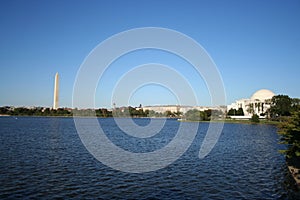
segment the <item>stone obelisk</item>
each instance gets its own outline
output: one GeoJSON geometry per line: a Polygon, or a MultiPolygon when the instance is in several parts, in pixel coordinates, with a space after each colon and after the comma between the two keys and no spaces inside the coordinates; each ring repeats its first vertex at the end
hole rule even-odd
{"type": "Polygon", "coordinates": [[[59,76],[57,72],[55,75],[54,90],[54,98],[53,105],[53,109],[58,109],[59,105],[59,76]]]}

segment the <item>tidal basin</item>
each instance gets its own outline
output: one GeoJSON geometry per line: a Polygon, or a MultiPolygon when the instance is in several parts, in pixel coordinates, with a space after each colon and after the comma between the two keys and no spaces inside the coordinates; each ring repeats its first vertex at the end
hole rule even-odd
{"type": "MultiPolygon", "coordinates": [[[[67,198],[90,199],[287,199],[294,198],[296,194],[293,190],[288,174],[284,156],[277,152],[284,147],[278,143],[277,127],[270,125],[234,124],[226,123],[218,142],[208,156],[203,159],[199,159],[198,155],[200,147],[208,127],[208,123],[200,123],[196,137],[189,149],[175,162],[164,168],[156,171],[144,173],[127,173],[115,170],[104,165],[93,157],[85,148],[78,135],[72,118],[46,117],[0,117],[0,178],[1,182],[0,193],[0,199],[41,199],[67,198]]],[[[172,119],[168,119],[160,133],[150,138],[137,138],[124,134],[115,123],[114,118],[98,118],[108,138],[119,147],[134,152],[146,152],[161,148],[172,140],[180,123],[198,123],[196,122],[182,122],[172,119]]],[[[151,119],[133,119],[139,125],[144,126],[148,124],[151,119]]]]}

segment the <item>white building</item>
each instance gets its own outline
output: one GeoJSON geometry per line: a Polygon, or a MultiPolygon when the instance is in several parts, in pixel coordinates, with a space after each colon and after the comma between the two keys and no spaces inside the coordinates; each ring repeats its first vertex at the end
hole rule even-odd
{"type": "Polygon", "coordinates": [[[142,111],[148,110],[152,110],[158,113],[165,113],[167,111],[176,112],[180,112],[180,106],[176,105],[160,105],[156,106],[146,106],[142,108],[144,110],[142,111]]]}
{"type": "Polygon", "coordinates": [[[174,113],[177,112],[177,113],[180,112],[183,114],[185,114],[187,111],[195,109],[200,111],[211,110],[219,110],[225,113],[226,107],[225,108],[221,106],[212,107],[204,106],[189,106],[171,105],[157,105],[155,106],[146,106],[142,107],[143,111],[148,110],[152,110],[158,113],[165,113],[166,111],[170,111],[174,113]]]}
{"type": "Polygon", "coordinates": [[[262,89],[254,93],[250,99],[242,99],[238,100],[230,105],[227,106],[227,111],[231,110],[229,109],[234,109],[239,110],[237,109],[242,108],[245,116],[245,118],[250,118],[253,114],[257,114],[259,116],[263,115],[266,111],[270,108],[271,102],[272,97],[276,95],[271,91],[266,89],[262,89]]]}

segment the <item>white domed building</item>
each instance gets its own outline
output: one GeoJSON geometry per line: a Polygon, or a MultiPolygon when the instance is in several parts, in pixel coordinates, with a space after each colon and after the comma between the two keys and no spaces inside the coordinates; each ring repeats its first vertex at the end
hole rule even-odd
{"type": "MultiPolygon", "coordinates": [[[[227,111],[231,110],[229,109],[234,109],[239,110],[237,109],[242,108],[244,113],[244,117],[241,118],[251,118],[253,114],[256,114],[262,118],[264,118],[264,115],[266,111],[270,108],[271,102],[272,97],[276,95],[272,91],[265,89],[261,89],[256,92],[252,95],[250,99],[242,99],[238,100],[230,105],[227,106],[227,111]]],[[[239,118],[237,117],[231,116],[233,117],[231,118],[239,118]]]]}
{"type": "Polygon", "coordinates": [[[276,95],[271,91],[266,89],[262,89],[260,90],[259,90],[252,95],[251,100],[261,100],[261,101],[265,100],[272,99],[273,95],[274,96],[276,95]]]}

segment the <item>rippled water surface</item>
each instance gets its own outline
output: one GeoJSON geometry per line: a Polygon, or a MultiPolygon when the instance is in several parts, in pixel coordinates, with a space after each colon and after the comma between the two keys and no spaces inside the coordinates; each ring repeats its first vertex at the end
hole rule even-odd
{"type": "MultiPolygon", "coordinates": [[[[198,155],[201,144],[208,127],[208,123],[200,123],[199,130],[193,143],[181,158],[165,168],[153,172],[141,173],[126,173],[109,168],[98,161],[85,149],[78,135],[72,118],[0,117],[0,184],[0,199],[46,198],[111,199],[244,199],[284,199],[295,198],[296,192],[289,187],[287,172],[284,159],[277,151],[281,148],[279,144],[275,126],[263,125],[225,124],[221,137],[211,153],[204,159],[200,160],[198,155]]],[[[175,135],[180,122],[173,120],[167,120],[161,132],[150,138],[138,139],[123,133],[116,125],[113,119],[98,119],[102,127],[110,140],[123,149],[134,152],[147,152],[159,149],[170,142],[175,135]]],[[[136,123],[143,126],[149,124],[149,119],[135,119],[136,123]]]]}

